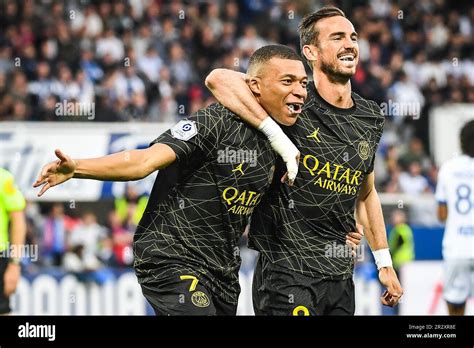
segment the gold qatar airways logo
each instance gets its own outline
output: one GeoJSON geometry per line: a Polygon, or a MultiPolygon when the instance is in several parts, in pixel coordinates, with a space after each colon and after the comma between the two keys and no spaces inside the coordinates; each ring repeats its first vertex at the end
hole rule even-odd
{"type": "Polygon", "coordinates": [[[192,293],[191,299],[192,303],[196,306],[201,308],[208,307],[210,303],[209,297],[204,293],[201,291],[196,291],[192,293]]]}
{"type": "Polygon", "coordinates": [[[303,165],[308,171],[311,176],[315,178],[314,184],[324,189],[340,193],[353,195],[357,195],[357,188],[360,186],[363,179],[362,175],[362,171],[356,170],[336,163],[326,162],[321,164],[317,157],[312,155],[305,155],[303,158],[303,165]]]}
{"type": "Polygon", "coordinates": [[[370,146],[368,142],[364,140],[365,141],[360,141],[358,145],[358,153],[359,157],[363,160],[367,160],[369,157],[371,152],[370,150],[370,146]]]}
{"type": "Polygon", "coordinates": [[[222,193],[222,198],[227,204],[231,208],[228,208],[228,212],[238,215],[250,215],[253,211],[255,207],[259,204],[261,200],[262,194],[256,191],[252,191],[248,190],[240,191],[236,187],[228,186],[222,193]]]}

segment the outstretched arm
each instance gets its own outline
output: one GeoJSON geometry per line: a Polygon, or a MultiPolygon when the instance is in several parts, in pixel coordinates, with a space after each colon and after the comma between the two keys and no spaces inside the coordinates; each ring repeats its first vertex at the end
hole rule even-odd
{"type": "Polygon", "coordinates": [[[384,305],[393,306],[398,303],[403,293],[403,290],[400,284],[397,276],[393,268],[389,251],[381,205],[377,192],[374,186],[374,172],[371,172],[365,179],[363,183],[357,200],[356,211],[357,221],[364,226],[365,235],[376,260],[377,267],[379,271],[379,279],[383,285],[388,289],[382,296],[381,300],[384,305]]]}
{"type": "Polygon", "coordinates": [[[175,161],[176,155],[174,151],[167,145],[158,143],[146,149],[125,151],[97,158],[73,160],[58,149],[54,151],[59,160],[50,163],[44,166],[40,175],[32,187],[37,187],[43,185],[38,195],[40,196],[51,187],[58,185],[72,178],[91,179],[107,181],[122,181],[137,180],[146,177],[154,171],[166,167],[175,161]]]}
{"type": "Polygon", "coordinates": [[[263,132],[267,137],[272,147],[282,158],[286,164],[288,172],[282,179],[282,181],[287,180],[291,186],[298,172],[299,150],[284,133],[275,121],[271,118],[257,101],[247,84],[247,75],[245,74],[226,69],[214,69],[207,77],[205,81],[207,87],[218,101],[252,126],[263,132]]]}

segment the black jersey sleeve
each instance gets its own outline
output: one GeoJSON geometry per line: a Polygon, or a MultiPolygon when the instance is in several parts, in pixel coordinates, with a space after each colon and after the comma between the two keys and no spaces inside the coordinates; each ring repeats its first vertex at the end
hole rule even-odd
{"type": "Polygon", "coordinates": [[[220,139],[220,135],[224,132],[223,128],[225,124],[225,119],[222,114],[227,110],[219,104],[214,104],[199,111],[191,116],[180,121],[171,128],[156,138],[150,145],[151,146],[158,143],[165,144],[171,147],[176,154],[177,161],[183,163],[189,163],[192,158],[197,155],[202,155],[207,158],[211,158],[215,152],[220,139]]]}

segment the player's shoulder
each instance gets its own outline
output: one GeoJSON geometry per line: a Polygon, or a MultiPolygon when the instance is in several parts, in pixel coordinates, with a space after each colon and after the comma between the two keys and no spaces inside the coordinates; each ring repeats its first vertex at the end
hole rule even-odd
{"type": "Polygon", "coordinates": [[[199,110],[195,113],[195,115],[199,115],[214,116],[218,117],[222,116],[226,116],[229,114],[233,115],[233,113],[223,105],[220,103],[215,102],[211,104],[206,107],[199,110]]]}
{"type": "Polygon", "coordinates": [[[9,171],[5,169],[0,167],[0,182],[2,182],[12,178],[13,176],[9,171]]]}
{"type": "Polygon", "coordinates": [[[358,116],[371,119],[377,127],[378,130],[381,131],[384,125],[385,119],[384,113],[380,107],[375,101],[363,98],[358,94],[352,91],[352,97],[356,105],[357,110],[356,113],[358,116]]]}
{"type": "Polygon", "coordinates": [[[7,170],[3,168],[0,168],[0,195],[7,194],[11,194],[15,192],[16,191],[15,186],[14,178],[12,174],[7,170]]]}
{"type": "Polygon", "coordinates": [[[352,97],[354,100],[358,109],[375,117],[378,118],[384,119],[384,116],[382,111],[380,107],[375,101],[363,98],[363,97],[358,94],[354,92],[352,92],[352,97]]]}
{"type": "Polygon", "coordinates": [[[193,116],[194,118],[201,119],[205,117],[206,123],[212,123],[218,125],[227,124],[233,122],[241,122],[240,118],[237,115],[220,103],[214,103],[196,112],[193,116]]]}
{"type": "Polygon", "coordinates": [[[440,169],[441,170],[445,172],[450,172],[448,171],[459,169],[459,168],[468,170],[469,168],[473,169],[474,167],[474,158],[470,157],[466,155],[461,155],[450,159],[443,163],[440,169]]]}

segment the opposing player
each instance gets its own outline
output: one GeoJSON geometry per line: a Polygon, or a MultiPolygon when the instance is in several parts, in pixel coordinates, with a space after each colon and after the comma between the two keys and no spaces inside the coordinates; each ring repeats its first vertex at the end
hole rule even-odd
{"type": "Polygon", "coordinates": [[[442,246],[443,257],[445,261],[444,287],[443,294],[447,303],[449,315],[464,315],[466,302],[470,296],[474,296],[474,161],[474,120],[465,124],[461,130],[460,139],[462,155],[452,159],[442,165],[439,172],[436,190],[436,198],[438,202],[438,218],[446,223],[442,246]]]}
{"type": "MultiPolygon", "coordinates": [[[[298,176],[293,187],[277,184],[254,213],[250,231],[251,242],[260,253],[254,279],[254,307],[257,314],[289,315],[353,315],[355,307],[352,258],[343,251],[347,232],[354,230],[356,219],[365,227],[365,234],[375,257],[381,282],[387,289],[381,298],[383,304],[391,306],[397,304],[403,292],[393,268],[387,242],[381,206],[374,184],[374,157],[383,129],[384,119],[380,109],[375,102],[366,100],[351,91],[350,77],[355,74],[358,57],[357,33],[342,11],[336,8],[324,8],[305,17],[300,25],[300,37],[302,52],[313,71],[314,82],[308,84],[308,100],[304,106],[294,105],[295,111],[301,114],[294,126],[284,128],[285,133],[301,152],[298,176]]],[[[206,84],[220,102],[253,126],[262,130],[270,139],[275,150],[290,164],[295,155],[279,128],[272,120],[246,87],[244,74],[218,68],[206,78],[206,84]]],[[[276,169],[277,177],[285,170],[283,164],[276,169]]]]}
{"type": "Polygon", "coordinates": [[[26,228],[26,224],[24,212],[25,205],[25,201],[23,196],[16,186],[12,174],[4,169],[0,168],[0,315],[7,314],[11,312],[9,298],[15,291],[19,281],[21,272],[20,259],[21,256],[20,251],[25,242],[26,228]]]}
{"type": "MultiPolygon", "coordinates": [[[[240,262],[238,240],[248,223],[249,216],[261,200],[273,177],[276,155],[263,135],[249,126],[220,104],[214,104],[181,121],[153,141],[148,149],[122,152],[94,159],[73,160],[57,149],[56,156],[60,159],[44,167],[34,187],[43,186],[39,194],[72,178],[124,181],[140,179],[160,169],[146,209],[137,229],[134,239],[135,270],[145,296],[158,315],[196,314],[201,315],[235,315],[239,293],[238,272],[240,262]]],[[[286,46],[272,45],[259,49],[252,55],[249,65],[249,87],[261,104],[281,125],[293,125],[298,114],[287,105],[303,105],[305,99],[307,78],[302,61],[296,53],[286,46]]]]}

